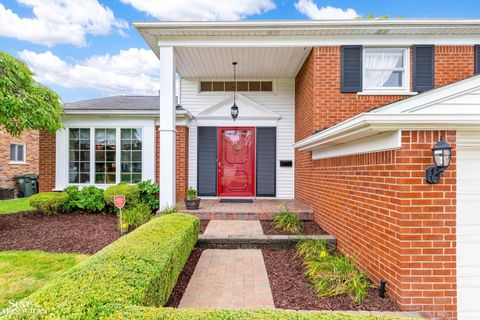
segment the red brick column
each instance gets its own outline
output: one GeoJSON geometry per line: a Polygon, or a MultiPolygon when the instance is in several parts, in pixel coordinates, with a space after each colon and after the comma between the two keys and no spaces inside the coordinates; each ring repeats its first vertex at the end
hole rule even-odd
{"type": "Polygon", "coordinates": [[[177,133],[176,140],[176,200],[179,201],[183,200],[185,198],[188,187],[188,161],[189,139],[189,128],[185,126],[176,126],[177,133]]]}
{"type": "MultiPolygon", "coordinates": [[[[185,126],[176,126],[177,133],[176,140],[176,197],[177,201],[183,200],[186,195],[186,192],[188,188],[188,160],[189,138],[189,128],[185,126]]],[[[155,147],[156,163],[156,182],[159,183],[160,178],[159,174],[160,162],[160,152],[159,147],[160,141],[159,128],[157,125],[156,130],[156,143],[155,147]]]]}
{"type": "MultiPolygon", "coordinates": [[[[56,171],[56,135],[45,131],[40,131],[39,138],[39,192],[48,192],[52,191],[55,187],[56,171]]],[[[67,153],[67,150],[63,151],[67,153]]]]}

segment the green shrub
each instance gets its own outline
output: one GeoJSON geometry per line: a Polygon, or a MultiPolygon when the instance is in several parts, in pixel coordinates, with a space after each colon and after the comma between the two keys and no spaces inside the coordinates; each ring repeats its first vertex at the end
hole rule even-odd
{"type": "Polygon", "coordinates": [[[54,215],[60,212],[63,205],[68,199],[68,194],[64,192],[48,192],[36,194],[30,197],[30,205],[42,211],[48,215],[54,215]]]}
{"type": "Polygon", "coordinates": [[[187,191],[187,197],[189,200],[193,200],[197,198],[197,190],[191,187],[189,187],[187,191]]]}
{"type": "Polygon", "coordinates": [[[328,250],[326,241],[322,240],[311,240],[303,239],[297,245],[297,255],[302,256],[306,267],[305,275],[308,277],[314,288],[317,295],[326,297],[344,294],[348,294],[353,301],[360,304],[366,298],[369,285],[368,279],[364,273],[357,268],[354,261],[349,257],[328,250]]]}
{"type": "Polygon", "coordinates": [[[105,208],[104,191],[94,186],[85,186],[80,190],[78,186],[71,186],[64,189],[64,191],[69,195],[68,199],[62,206],[62,210],[65,212],[69,212],[77,210],[83,210],[91,212],[96,212],[101,211],[105,208]]]}
{"type": "MultiPolygon", "coordinates": [[[[193,216],[184,214],[172,214],[154,219],[114,242],[83,262],[69,270],[64,274],[22,301],[25,305],[33,305],[47,314],[40,314],[40,318],[57,319],[99,319],[106,318],[118,311],[123,310],[129,305],[146,306],[162,306],[166,303],[187,260],[196,242],[199,231],[199,219],[193,216]]],[[[11,318],[24,318],[23,314],[11,318]]]]}
{"type": "Polygon", "coordinates": [[[301,219],[296,215],[290,212],[285,208],[275,214],[274,219],[275,229],[289,232],[295,234],[300,234],[302,231],[302,226],[301,219]]]}
{"type": "Polygon", "coordinates": [[[120,225],[120,229],[123,229],[123,231],[131,231],[144,224],[148,222],[152,217],[152,212],[147,204],[141,204],[133,208],[123,210],[122,215],[122,225],[120,225]]]}
{"type": "Polygon", "coordinates": [[[408,319],[391,316],[381,315],[342,314],[338,312],[330,312],[326,311],[320,312],[309,312],[278,310],[257,310],[251,309],[229,310],[201,309],[184,309],[162,308],[142,307],[130,306],[109,317],[113,320],[139,320],[143,319],[162,320],[239,320],[393,320],[408,319]]]}
{"type": "Polygon", "coordinates": [[[69,186],[64,189],[64,192],[68,194],[68,199],[64,203],[62,206],[62,211],[67,212],[71,212],[79,209],[78,208],[77,202],[81,199],[81,193],[78,186],[69,186]]]}
{"type": "Polygon", "coordinates": [[[125,207],[133,207],[140,203],[140,190],[137,185],[133,185],[124,183],[120,183],[120,184],[113,186],[107,188],[104,192],[104,199],[107,205],[114,208],[114,197],[118,195],[125,195],[126,201],[125,207]]]}
{"type": "Polygon", "coordinates": [[[167,206],[159,213],[162,215],[166,215],[174,213],[178,213],[179,212],[179,208],[175,205],[170,205],[172,206],[167,206]]]}
{"type": "Polygon", "coordinates": [[[147,204],[152,212],[157,211],[159,208],[159,185],[154,183],[150,180],[146,180],[148,181],[143,181],[138,183],[137,185],[140,191],[140,201],[143,203],[147,204]]]}

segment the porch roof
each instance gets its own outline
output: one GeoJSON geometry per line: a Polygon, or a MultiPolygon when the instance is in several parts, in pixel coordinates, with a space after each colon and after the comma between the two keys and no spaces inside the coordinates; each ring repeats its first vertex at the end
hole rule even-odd
{"type": "Polygon", "coordinates": [[[480,19],[359,19],[357,20],[299,21],[226,21],[204,22],[136,22],[134,25],[158,57],[161,46],[170,46],[175,48],[176,70],[181,77],[206,78],[226,78],[232,76],[232,61],[238,61],[238,78],[287,77],[295,77],[313,46],[358,44],[369,45],[390,45],[435,44],[440,43],[446,45],[475,44],[480,43],[480,19]]]}

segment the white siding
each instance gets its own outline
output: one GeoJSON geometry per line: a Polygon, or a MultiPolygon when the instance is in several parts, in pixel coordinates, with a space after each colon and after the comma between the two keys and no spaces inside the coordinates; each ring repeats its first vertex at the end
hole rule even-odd
{"type": "Polygon", "coordinates": [[[480,157],[480,132],[457,132],[457,139],[457,244],[457,271],[458,319],[480,319],[480,304],[478,303],[480,295],[480,214],[479,210],[480,204],[480,157]]]}
{"type": "MultiPolygon", "coordinates": [[[[241,93],[246,97],[270,109],[281,116],[277,129],[277,188],[276,193],[278,198],[294,198],[294,168],[279,167],[279,160],[294,160],[294,151],[293,147],[294,139],[294,113],[295,91],[295,78],[279,78],[275,80],[276,92],[269,92],[241,93]]],[[[232,95],[232,93],[198,93],[197,88],[197,79],[189,78],[181,80],[181,104],[195,116],[202,111],[211,107],[221,102],[232,95]]],[[[196,187],[197,179],[197,130],[195,120],[191,124],[190,128],[189,151],[189,186],[196,187]]],[[[227,127],[232,122],[226,122],[227,127]]]]}

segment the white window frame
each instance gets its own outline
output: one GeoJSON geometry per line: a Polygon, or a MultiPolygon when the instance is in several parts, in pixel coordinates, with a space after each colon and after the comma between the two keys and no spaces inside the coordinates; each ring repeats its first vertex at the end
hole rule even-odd
{"type": "MultiPolygon", "coordinates": [[[[112,184],[96,184],[94,178],[96,178],[91,176],[90,182],[81,184],[69,182],[69,147],[68,143],[69,129],[74,129],[81,128],[90,129],[90,137],[94,139],[94,129],[99,128],[103,129],[105,128],[116,129],[119,134],[121,129],[142,128],[142,181],[149,180],[155,181],[156,175],[155,153],[156,139],[155,141],[156,128],[154,119],[126,119],[123,117],[104,119],[85,117],[74,119],[64,119],[64,129],[57,131],[56,136],[56,166],[55,191],[60,191],[69,186],[88,186],[92,185],[102,189],[112,186],[112,184]]],[[[120,183],[120,167],[117,165],[117,173],[116,182],[120,183]]],[[[90,161],[90,173],[94,172],[94,162],[90,161]]],[[[95,147],[92,143],[90,147],[91,155],[91,160],[94,159],[92,155],[95,147]]],[[[120,159],[120,151],[117,147],[117,159],[120,159]]]]}
{"type": "Polygon", "coordinates": [[[22,143],[11,142],[9,146],[9,150],[10,154],[9,153],[10,162],[8,163],[13,164],[26,164],[26,144],[22,143]],[[18,148],[19,146],[23,147],[23,158],[22,160],[14,159],[16,160],[11,160],[11,153],[10,149],[13,144],[15,147],[15,155],[17,159],[18,153],[18,148]]]}
{"type": "MultiPolygon", "coordinates": [[[[397,47],[393,48],[373,47],[368,48],[364,48],[362,54],[362,92],[358,93],[361,95],[364,94],[377,94],[381,95],[390,94],[394,95],[397,94],[414,94],[410,88],[410,49],[408,48],[397,47]],[[403,83],[402,87],[383,87],[367,88],[365,87],[366,67],[366,54],[369,52],[402,52],[403,56],[403,68],[394,68],[395,71],[403,71],[403,83]]],[[[388,71],[392,69],[384,69],[388,71]]]]}

